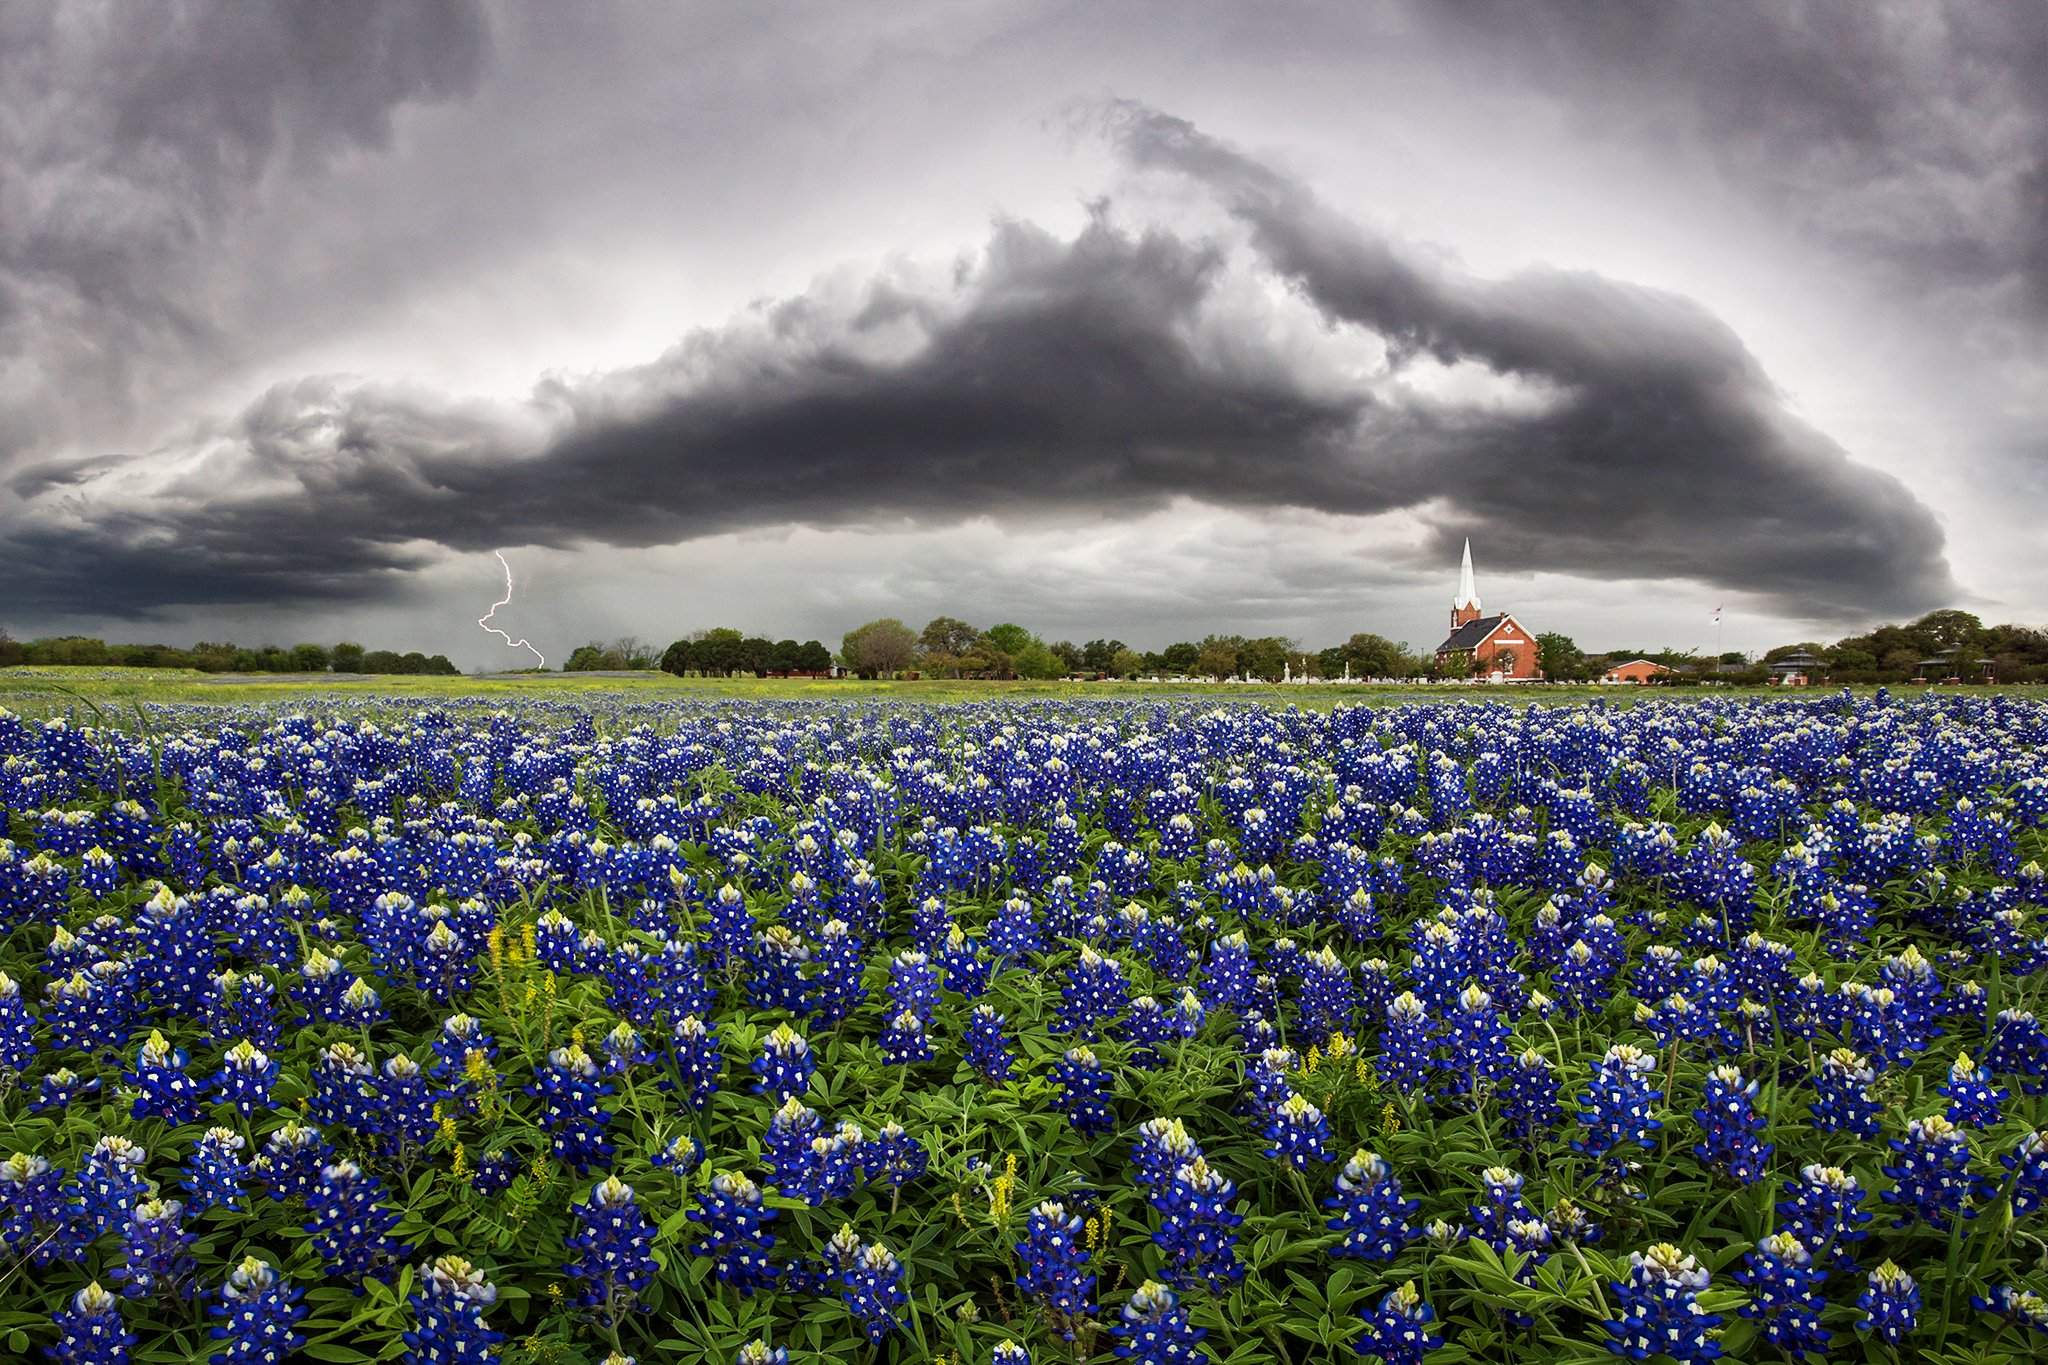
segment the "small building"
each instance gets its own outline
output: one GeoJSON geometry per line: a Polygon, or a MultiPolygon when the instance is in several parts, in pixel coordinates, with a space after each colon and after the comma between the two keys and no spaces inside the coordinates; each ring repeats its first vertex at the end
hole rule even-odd
{"type": "Polygon", "coordinates": [[[1459,588],[1452,607],[1450,635],[1436,648],[1435,659],[1440,674],[1476,677],[1495,682],[1532,682],[1541,679],[1536,638],[1510,614],[1482,615],[1469,542],[1464,545],[1459,588]]]}
{"type": "Polygon", "coordinates": [[[1638,658],[1612,667],[1602,674],[1600,681],[1604,684],[1624,684],[1645,685],[1657,682],[1660,678],[1673,672],[1670,668],[1646,659],[1638,658]]]}
{"type": "Polygon", "coordinates": [[[1806,686],[1811,684],[1824,668],[1824,662],[1809,652],[1801,650],[1783,655],[1765,664],[1766,671],[1772,675],[1772,682],[1779,686],[1806,686]]]}

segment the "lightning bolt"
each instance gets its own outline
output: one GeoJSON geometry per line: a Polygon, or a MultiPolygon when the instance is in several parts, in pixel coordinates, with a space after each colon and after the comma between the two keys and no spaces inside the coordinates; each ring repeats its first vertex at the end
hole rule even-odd
{"type": "Polygon", "coordinates": [[[547,661],[540,651],[524,638],[514,640],[506,631],[490,624],[497,610],[510,604],[514,594],[514,582],[512,569],[501,551],[493,551],[504,572],[505,582],[505,595],[491,607],[484,617],[477,619],[480,628],[503,639],[509,648],[525,648],[534,654],[541,668],[546,668],[547,661]]]}

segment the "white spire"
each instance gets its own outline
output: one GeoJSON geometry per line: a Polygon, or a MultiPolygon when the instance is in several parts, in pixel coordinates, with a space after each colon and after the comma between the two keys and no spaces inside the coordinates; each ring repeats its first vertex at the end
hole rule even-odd
{"type": "Polygon", "coordinates": [[[1456,610],[1471,609],[1476,612],[1480,607],[1469,539],[1467,538],[1464,545],[1458,593],[1453,605],[1456,610]]]}

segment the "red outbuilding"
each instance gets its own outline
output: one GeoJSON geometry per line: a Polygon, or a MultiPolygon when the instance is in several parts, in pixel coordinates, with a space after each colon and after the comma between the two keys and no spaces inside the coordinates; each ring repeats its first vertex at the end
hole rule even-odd
{"type": "Polygon", "coordinates": [[[1654,683],[1673,671],[1669,668],[1645,659],[1636,659],[1615,666],[1602,674],[1601,682],[1607,684],[1633,684],[1640,685],[1654,683]]]}

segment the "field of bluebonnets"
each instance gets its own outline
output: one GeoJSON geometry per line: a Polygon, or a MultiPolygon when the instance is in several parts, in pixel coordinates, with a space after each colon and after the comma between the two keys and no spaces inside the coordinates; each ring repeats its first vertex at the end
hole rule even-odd
{"type": "Polygon", "coordinates": [[[2038,1359],[2047,1348],[2048,1037],[2035,1017],[2048,950],[2048,703],[2009,697],[1880,695],[1521,708],[1461,701],[1309,712],[1181,701],[936,705],[687,701],[187,709],[127,731],[0,715],[0,1350],[67,1361],[829,1361],[1533,1360],[2038,1359]]]}

